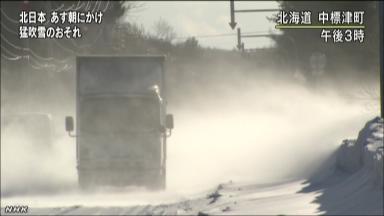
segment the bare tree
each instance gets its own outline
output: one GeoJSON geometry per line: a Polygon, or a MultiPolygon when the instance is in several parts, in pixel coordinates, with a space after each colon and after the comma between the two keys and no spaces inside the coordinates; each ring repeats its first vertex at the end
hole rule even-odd
{"type": "Polygon", "coordinates": [[[117,21],[120,23],[130,22],[131,18],[135,16],[135,14],[141,12],[146,9],[145,7],[145,3],[133,1],[118,1],[114,3],[116,4],[120,4],[124,12],[120,17],[121,18],[117,21]]]}
{"type": "Polygon", "coordinates": [[[176,35],[174,28],[167,22],[164,19],[160,18],[154,25],[154,29],[155,35],[156,37],[162,40],[168,41],[170,42],[175,39],[176,35]]]}

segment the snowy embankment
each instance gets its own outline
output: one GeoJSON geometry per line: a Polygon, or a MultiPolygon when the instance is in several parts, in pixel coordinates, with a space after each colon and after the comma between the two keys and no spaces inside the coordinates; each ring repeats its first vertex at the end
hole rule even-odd
{"type": "Polygon", "coordinates": [[[359,134],[356,140],[344,140],[339,149],[325,161],[323,165],[314,173],[312,177],[305,181],[296,181],[275,185],[264,186],[260,185],[243,185],[231,183],[221,185],[212,193],[206,196],[205,204],[201,205],[202,201],[194,200],[189,202],[186,208],[179,208],[178,210],[185,214],[196,213],[202,215],[231,214],[260,214],[291,215],[307,214],[352,215],[383,215],[383,137],[384,130],[383,123],[383,119],[377,117],[366,124],[359,134]]]}
{"type": "MultiPolygon", "coordinates": [[[[339,149],[324,162],[323,166],[314,173],[312,177],[305,181],[288,182],[283,184],[266,186],[230,184],[221,185],[212,193],[207,196],[209,202],[197,211],[201,215],[232,214],[260,214],[291,215],[307,214],[350,215],[383,215],[383,144],[384,128],[383,119],[378,117],[366,123],[366,124],[360,132],[356,140],[344,140],[339,149]]],[[[188,210],[194,209],[190,203],[183,213],[189,214],[188,210]]]]}
{"type": "Polygon", "coordinates": [[[189,214],[212,215],[222,214],[243,215],[265,214],[282,215],[299,215],[324,214],[335,215],[339,214],[348,215],[383,215],[383,119],[375,118],[367,123],[360,132],[356,140],[345,140],[338,150],[325,161],[322,167],[314,173],[312,177],[304,181],[296,181],[273,185],[256,185],[232,183],[222,184],[204,197],[184,201],[173,205],[169,205],[168,210],[181,214],[189,214]]]}
{"type": "Polygon", "coordinates": [[[347,172],[353,173],[363,169],[370,174],[372,183],[383,190],[383,156],[384,152],[383,141],[383,119],[378,117],[368,122],[365,126],[360,132],[357,140],[344,140],[343,144],[338,151],[336,167],[347,172]]]}
{"type": "MultiPolygon", "coordinates": [[[[317,213],[321,213],[335,215],[343,214],[350,215],[383,215],[383,136],[384,131],[383,123],[383,119],[377,117],[367,123],[359,133],[357,139],[353,140],[344,140],[339,149],[329,159],[327,163],[331,165],[331,174],[326,177],[319,178],[318,175],[309,180],[310,185],[301,191],[305,193],[317,191],[320,193],[313,202],[319,204],[317,213]]],[[[319,172],[320,175],[325,172],[319,172]]]]}

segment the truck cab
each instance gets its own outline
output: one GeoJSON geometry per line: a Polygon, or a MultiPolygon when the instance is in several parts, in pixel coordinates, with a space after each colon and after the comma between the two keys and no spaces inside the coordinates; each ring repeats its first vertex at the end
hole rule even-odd
{"type": "Polygon", "coordinates": [[[80,187],[86,187],[98,185],[123,186],[143,186],[153,189],[164,189],[166,182],[166,141],[173,127],[173,116],[166,114],[166,96],[164,92],[164,72],[163,67],[164,57],[132,56],[128,57],[77,57],[77,106],[76,135],[72,134],[74,127],[74,121],[72,117],[66,117],[66,128],[70,135],[76,137],[77,153],[77,167],[80,187]]]}

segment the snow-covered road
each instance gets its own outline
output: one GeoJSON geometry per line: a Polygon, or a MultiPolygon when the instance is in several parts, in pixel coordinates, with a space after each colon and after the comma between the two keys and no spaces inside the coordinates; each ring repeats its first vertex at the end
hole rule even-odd
{"type": "Polygon", "coordinates": [[[159,192],[150,192],[132,188],[125,191],[101,191],[84,193],[70,192],[59,195],[12,197],[2,199],[2,214],[6,205],[29,204],[28,214],[37,215],[89,215],[93,214],[102,215],[213,215],[222,214],[245,215],[265,214],[280,215],[345,214],[370,215],[383,215],[383,119],[376,118],[368,123],[360,133],[358,139],[345,142],[342,147],[331,155],[317,171],[313,173],[311,178],[299,180],[294,180],[272,184],[257,184],[230,181],[220,184],[213,188],[192,194],[184,194],[167,191],[159,192]],[[350,164],[354,164],[354,170],[351,170],[350,164]],[[354,152],[354,148],[361,149],[354,152]]]}
{"type": "MultiPolygon", "coordinates": [[[[232,182],[221,184],[211,190],[196,194],[187,198],[176,194],[170,199],[171,194],[166,192],[158,193],[145,193],[147,204],[140,200],[140,194],[131,193],[115,195],[112,202],[110,196],[100,197],[92,197],[75,195],[64,197],[55,204],[55,200],[49,201],[50,197],[29,197],[31,204],[29,208],[29,214],[38,215],[120,215],[193,215],[197,214],[204,215],[230,214],[239,215],[270,214],[277,215],[290,214],[288,215],[334,214],[382,214],[383,210],[382,205],[383,196],[381,191],[369,184],[369,172],[365,169],[351,175],[337,172],[328,177],[318,184],[304,180],[288,182],[275,185],[262,185],[244,184],[232,182]],[[40,204],[51,205],[44,207],[40,204]],[[66,199],[67,203],[63,206],[66,199]],[[155,204],[160,202],[164,204],[155,204]]],[[[14,203],[11,199],[2,204],[14,203]]]]}
{"type": "MultiPolygon", "coordinates": [[[[105,188],[90,192],[78,190],[77,186],[75,144],[65,133],[55,145],[52,152],[46,153],[38,149],[19,149],[2,141],[1,156],[2,163],[1,168],[1,213],[4,214],[6,205],[29,205],[28,213],[35,215],[88,215],[92,214],[105,215],[127,214],[138,215],[183,214],[277,214],[383,214],[383,186],[379,184],[383,178],[383,131],[381,122],[370,122],[360,134],[358,140],[348,140],[339,148],[343,138],[356,138],[358,132],[366,121],[373,116],[371,111],[364,112],[364,104],[358,104],[346,101],[336,95],[329,93],[313,93],[302,87],[285,86],[284,91],[275,90],[275,85],[263,84],[258,80],[258,84],[250,83],[248,87],[243,81],[237,88],[221,89],[223,97],[218,97],[214,94],[204,96],[202,100],[190,98],[188,104],[172,107],[177,120],[176,128],[169,142],[167,168],[167,190],[159,192],[152,192],[139,188],[131,188],[121,189],[105,188]]],[[[62,132],[64,116],[56,127],[62,132]]]]}

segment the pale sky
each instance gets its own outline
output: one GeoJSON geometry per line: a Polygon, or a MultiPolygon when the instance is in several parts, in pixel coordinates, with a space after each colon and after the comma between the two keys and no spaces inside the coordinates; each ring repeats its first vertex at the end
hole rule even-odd
{"type": "MultiPolygon", "coordinates": [[[[128,21],[135,22],[144,26],[146,30],[151,31],[156,21],[161,18],[168,22],[175,30],[178,37],[199,36],[233,33],[236,34],[232,36],[210,37],[196,37],[202,46],[213,47],[227,49],[231,49],[235,47],[237,43],[236,29],[232,30],[229,25],[230,19],[230,1],[178,1],[144,1],[144,7],[125,18],[128,21]]],[[[236,27],[240,27],[243,33],[262,33],[277,32],[274,28],[274,24],[266,19],[267,16],[271,16],[274,12],[264,12],[262,13],[235,13],[235,21],[238,23],[236,27]]],[[[247,1],[235,2],[235,10],[244,9],[269,9],[278,8],[278,3],[274,1],[247,1]]],[[[272,41],[268,38],[244,38],[245,48],[255,48],[268,47],[273,45],[272,41]]],[[[178,40],[185,40],[183,37],[178,40]]]]}

